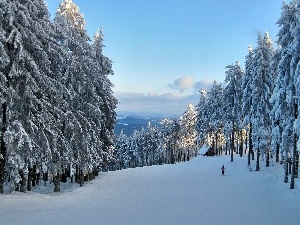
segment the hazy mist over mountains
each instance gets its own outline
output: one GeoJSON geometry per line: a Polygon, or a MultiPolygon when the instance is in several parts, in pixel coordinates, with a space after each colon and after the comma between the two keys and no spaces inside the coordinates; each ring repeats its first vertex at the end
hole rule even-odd
{"type": "Polygon", "coordinates": [[[149,113],[129,112],[118,112],[117,115],[117,123],[115,127],[115,135],[119,136],[118,135],[121,133],[122,129],[124,131],[122,132],[128,136],[132,134],[134,130],[142,131],[141,130],[142,128],[146,128],[149,124],[149,123],[153,126],[155,126],[160,127],[160,123],[163,119],[168,118],[172,119],[173,118],[178,118],[178,116],[177,115],[154,113],[149,113]]]}

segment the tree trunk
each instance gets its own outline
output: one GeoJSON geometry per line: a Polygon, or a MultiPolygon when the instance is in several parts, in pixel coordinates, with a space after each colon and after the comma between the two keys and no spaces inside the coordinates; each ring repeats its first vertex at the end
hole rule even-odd
{"type": "Polygon", "coordinates": [[[78,183],[79,185],[79,169],[78,165],[76,165],[75,176],[75,183],[78,183]]]}
{"type": "Polygon", "coordinates": [[[0,136],[0,193],[3,194],[4,192],[5,173],[5,169],[6,153],[6,147],[4,139],[4,135],[6,131],[6,119],[7,107],[6,103],[3,103],[2,106],[2,126],[0,136]]]}
{"type": "Polygon", "coordinates": [[[239,148],[240,153],[240,157],[244,156],[243,155],[243,138],[242,129],[240,132],[240,140],[241,138],[240,145],[240,150],[239,148]]]}
{"type": "Polygon", "coordinates": [[[266,156],[266,167],[269,167],[270,163],[270,153],[271,152],[267,151],[266,156]]]}
{"type": "MultiPolygon", "coordinates": [[[[294,181],[295,176],[296,172],[296,157],[297,159],[296,155],[298,154],[297,151],[297,146],[298,136],[296,132],[294,131],[293,149],[292,160],[292,171],[291,178],[290,189],[294,189],[295,186],[294,181]]],[[[294,105],[294,116],[295,120],[297,119],[298,115],[297,116],[298,110],[298,108],[296,102],[294,105]]]]}
{"type": "Polygon", "coordinates": [[[250,166],[251,162],[251,154],[253,149],[252,142],[252,124],[250,123],[249,137],[248,140],[249,144],[248,149],[249,147],[248,152],[248,166],[250,166]]]}
{"type": "Polygon", "coordinates": [[[26,188],[27,190],[26,185],[27,182],[26,175],[22,169],[20,172],[21,179],[21,183],[20,192],[22,192],[26,193],[26,188]]]}
{"type": "Polygon", "coordinates": [[[298,178],[298,173],[299,159],[299,154],[297,151],[296,155],[296,159],[295,172],[295,178],[298,178]]]}
{"type": "Polygon", "coordinates": [[[218,150],[218,132],[216,132],[215,137],[215,141],[216,139],[215,144],[215,149],[216,155],[219,155],[218,150]]]}
{"type": "Polygon", "coordinates": [[[298,134],[294,133],[294,137],[293,150],[292,161],[292,165],[291,178],[290,189],[294,189],[295,187],[294,178],[295,180],[296,168],[296,160],[297,156],[296,158],[297,152],[297,135],[298,134]]]}
{"type": "Polygon", "coordinates": [[[32,187],[34,188],[37,184],[37,171],[36,166],[35,164],[32,168],[32,180],[31,178],[32,182],[32,187]]]}
{"type": "Polygon", "coordinates": [[[48,178],[48,172],[47,170],[44,174],[43,172],[43,176],[44,186],[48,185],[47,184],[48,178]]]}
{"type": "Polygon", "coordinates": [[[60,192],[60,186],[61,176],[60,171],[59,173],[58,171],[56,177],[55,175],[53,179],[54,187],[54,192],[60,192]]]}
{"type": "Polygon", "coordinates": [[[232,131],[231,145],[231,162],[233,162],[233,158],[234,144],[234,128],[232,131]]]}
{"type": "Polygon", "coordinates": [[[277,142],[276,149],[276,161],[278,164],[279,160],[279,150],[280,146],[277,142]]]}
{"type": "Polygon", "coordinates": [[[84,185],[84,174],[82,170],[83,169],[78,170],[80,171],[79,181],[80,187],[83,187],[84,185]]]}
{"type": "Polygon", "coordinates": [[[290,157],[288,160],[288,174],[290,175],[292,172],[292,160],[290,157]]]}
{"type": "Polygon", "coordinates": [[[36,176],[36,185],[40,185],[40,177],[41,173],[40,172],[40,168],[37,172],[37,170],[35,170],[36,176]]]}
{"type": "Polygon", "coordinates": [[[32,168],[30,167],[28,167],[28,176],[27,189],[28,191],[32,191],[32,168]]]}
{"type": "Polygon", "coordinates": [[[248,133],[245,138],[246,138],[245,141],[245,153],[243,154],[247,154],[248,146],[248,133]]]}
{"type": "MultiPolygon", "coordinates": [[[[249,142],[249,154],[251,154],[252,158],[252,160],[254,160],[254,156],[255,158],[253,148],[252,132],[252,123],[250,123],[250,127],[249,142]]],[[[250,166],[250,163],[249,164],[250,166]]]]}
{"type": "Polygon", "coordinates": [[[285,167],[284,165],[285,173],[284,182],[287,183],[288,183],[288,160],[286,157],[285,162],[285,167]]]}
{"type": "MultiPolygon", "coordinates": [[[[257,152],[257,156],[256,167],[256,171],[259,171],[260,169],[259,161],[260,155],[260,149],[258,146],[257,152]]],[[[260,138],[258,138],[258,144],[260,142],[260,138]]]]}

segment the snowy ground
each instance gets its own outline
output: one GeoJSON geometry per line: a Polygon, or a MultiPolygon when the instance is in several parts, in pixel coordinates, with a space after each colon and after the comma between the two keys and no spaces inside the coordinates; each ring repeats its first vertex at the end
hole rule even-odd
{"type": "Polygon", "coordinates": [[[234,162],[230,162],[230,156],[210,157],[201,156],[189,162],[172,165],[156,166],[131,169],[101,174],[98,178],[81,188],[70,187],[58,194],[46,192],[50,189],[41,189],[26,194],[18,193],[0,195],[0,224],[7,225],[54,225],[67,225],[71,224],[90,225],[138,225],[157,224],[164,225],[168,224],[189,225],[198,224],[215,225],[277,225],[286,224],[293,225],[300,224],[300,181],[296,178],[296,189],[290,191],[289,184],[283,183],[283,172],[282,165],[277,164],[267,169],[262,164],[260,172],[248,172],[246,157],[241,158],[236,154],[234,162]],[[226,169],[225,176],[221,176],[221,167],[224,163],[226,169]]]}

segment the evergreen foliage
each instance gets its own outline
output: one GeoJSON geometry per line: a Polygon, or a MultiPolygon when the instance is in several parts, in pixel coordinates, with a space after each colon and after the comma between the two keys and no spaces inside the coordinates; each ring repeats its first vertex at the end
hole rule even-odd
{"type": "Polygon", "coordinates": [[[48,176],[55,183],[55,191],[60,191],[60,183],[67,176],[78,181],[81,185],[98,171],[100,167],[105,167],[108,161],[112,159],[113,139],[113,131],[116,120],[115,110],[117,101],[112,95],[112,85],[107,76],[112,73],[112,61],[102,54],[103,44],[103,33],[96,32],[94,43],[90,44],[90,39],[84,29],[85,21],[77,6],[70,0],[63,1],[58,8],[54,22],[50,21],[48,10],[43,0],[24,1],[16,0],[12,1],[2,0],[0,12],[0,48],[1,56],[0,60],[1,122],[1,136],[0,186],[2,194],[5,179],[10,181],[10,191],[19,190],[25,192],[43,177],[46,183],[48,176]]]}

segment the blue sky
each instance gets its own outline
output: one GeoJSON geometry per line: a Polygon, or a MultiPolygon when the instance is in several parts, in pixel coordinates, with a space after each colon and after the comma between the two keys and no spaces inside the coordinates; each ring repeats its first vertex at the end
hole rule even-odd
{"type": "MultiPolygon", "coordinates": [[[[86,21],[86,29],[91,39],[99,27],[103,27],[105,36],[104,42],[106,46],[104,54],[114,61],[113,68],[116,75],[109,77],[115,86],[113,90],[120,103],[116,111],[128,111],[171,114],[181,115],[186,109],[189,103],[196,105],[201,97],[197,89],[204,88],[209,89],[213,81],[224,82],[226,66],[238,60],[244,67],[244,59],[248,52],[249,42],[255,48],[258,33],[268,32],[274,43],[279,29],[276,23],[281,13],[282,0],[253,0],[249,1],[233,0],[185,0],[150,0],[146,1],[140,0],[73,0],[83,14],[86,21]]],[[[46,0],[52,19],[61,0],[46,0]]]]}

